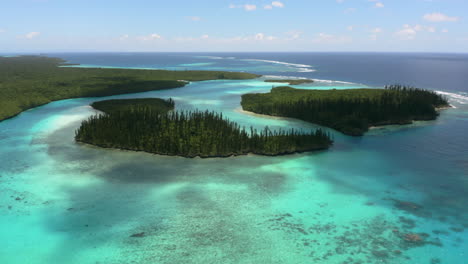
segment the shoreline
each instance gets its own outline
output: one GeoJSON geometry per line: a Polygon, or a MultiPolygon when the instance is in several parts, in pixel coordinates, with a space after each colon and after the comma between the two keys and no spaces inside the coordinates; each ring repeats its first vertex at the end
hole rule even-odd
{"type": "Polygon", "coordinates": [[[294,121],[298,120],[304,122],[306,122],[299,119],[298,119],[287,117],[276,116],[263,114],[259,114],[254,112],[248,111],[243,109],[242,106],[240,106],[236,108],[235,107],[234,111],[239,113],[248,115],[252,116],[265,118],[279,120],[289,120],[287,119],[296,120],[294,121]]]}
{"type": "MultiPolygon", "coordinates": [[[[347,136],[357,137],[353,135],[342,132],[331,127],[326,126],[294,118],[277,116],[272,115],[260,114],[242,109],[242,106],[235,109],[235,113],[236,112],[247,115],[264,118],[279,120],[285,120],[292,119],[290,120],[305,122],[310,124],[315,125],[336,131],[347,136]]],[[[437,118],[433,119],[416,119],[405,121],[400,122],[396,122],[384,123],[380,125],[372,125],[368,127],[368,131],[365,132],[361,135],[356,136],[364,136],[366,132],[373,130],[387,128],[385,127],[397,126],[401,127],[414,124],[414,122],[427,122],[436,120],[437,118]]],[[[450,105],[449,106],[439,107],[435,109],[438,111],[446,110],[454,108],[454,106],[450,105]]]]}
{"type": "Polygon", "coordinates": [[[122,151],[126,152],[139,153],[143,153],[160,156],[167,157],[176,157],[188,159],[193,159],[197,158],[202,159],[208,159],[219,158],[223,159],[228,158],[233,158],[245,156],[253,156],[274,157],[278,157],[311,152],[315,152],[324,151],[328,150],[331,146],[327,147],[313,148],[315,149],[300,151],[290,152],[286,152],[278,154],[260,154],[252,152],[242,153],[244,154],[238,154],[234,153],[226,155],[201,156],[200,155],[192,156],[176,155],[166,154],[154,152],[149,152],[144,150],[130,149],[131,148],[112,147],[102,146],[81,141],[75,139],[75,143],[81,145],[92,147],[97,149],[108,150],[122,151]]]}
{"type": "Polygon", "coordinates": [[[67,62],[61,58],[45,56],[19,56],[12,59],[3,59],[2,64],[7,70],[6,75],[10,72],[22,72],[21,63],[30,63],[32,71],[24,76],[22,85],[17,85],[6,77],[4,96],[0,98],[3,102],[7,102],[1,112],[0,121],[11,119],[26,111],[57,101],[82,98],[104,97],[154,91],[172,89],[185,87],[192,82],[216,80],[246,80],[259,78],[261,75],[242,72],[200,70],[184,71],[177,71],[161,69],[137,69],[130,67],[113,68],[95,67],[80,67],[81,64],[67,62]],[[47,67],[47,78],[51,78],[51,83],[43,84],[41,75],[47,67]],[[61,84],[68,87],[63,93],[58,93],[61,84]],[[33,92],[21,87],[34,87],[38,88],[33,92]],[[29,104],[24,104],[21,100],[27,100],[29,104]],[[41,92],[40,96],[34,95],[41,92]],[[120,76],[116,80],[115,75],[120,76]]]}

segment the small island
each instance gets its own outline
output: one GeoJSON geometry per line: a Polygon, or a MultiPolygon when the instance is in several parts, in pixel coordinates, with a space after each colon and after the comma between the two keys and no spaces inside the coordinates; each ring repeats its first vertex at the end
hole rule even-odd
{"type": "Polygon", "coordinates": [[[64,66],[72,66],[61,59],[57,58],[38,56],[21,56],[17,57],[0,57],[0,86],[1,90],[0,97],[0,121],[14,116],[25,110],[58,100],[83,97],[98,97],[165,89],[178,88],[187,85],[189,81],[197,81],[227,79],[252,79],[260,75],[238,72],[208,71],[179,71],[124,69],[60,67],[64,66]]]}
{"type": "Polygon", "coordinates": [[[308,79],[268,79],[270,80],[265,80],[265,82],[274,83],[286,83],[290,85],[298,85],[303,84],[312,83],[315,81],[308,79]]]}
{"type": "Polygon", "coordinates": [[[270,93],[246,94],[242,95],[242,100],[241,104],[244,110],[260,114],[294,118],[329,127],[351,136],[362,136],[370,127],[397,124],[409,124],[416,120],[434,120],[438,115],[438,108],[450,107],[446,98],[432,91],[397,85],[393,85],[380,89],[309,90],[286,87],[277,87],[272,89],[270,93]]]}
{"type": "Polygon", "coordinates": [[[327,149],[331,146],[333,142],[329,134],[320,129],[306,133],[293,129],[287,130],[273,131],[266,127],[261,132],[253,128],[246,129],[224,118],[222,114],[208,111],[173,111],[174,103],[172,99],[166,100],[156,98],[150,99],[111,100],[92,103],[93,107],[105,112],[91,117],[83,122],[75,134],[75,141],[101,147],[137,151],[142,151],[156,154],[194,158],[227,157],[240,155],[253,154],[273,156],[327,149]]]}

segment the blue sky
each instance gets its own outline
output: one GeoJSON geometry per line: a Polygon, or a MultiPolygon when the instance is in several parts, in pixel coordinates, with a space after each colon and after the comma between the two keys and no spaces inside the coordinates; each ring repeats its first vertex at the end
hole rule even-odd
{"type": "Polygon", "coordinates": [[[446,52],[468,52],[468,1],[464,0],[283,0],[279,1],[253,0],[203,0],[199,1],[177,0],[164,1],[153,0],[2,0],[0,21],[0,52],[100,51],[397,51],[446,52]]]}

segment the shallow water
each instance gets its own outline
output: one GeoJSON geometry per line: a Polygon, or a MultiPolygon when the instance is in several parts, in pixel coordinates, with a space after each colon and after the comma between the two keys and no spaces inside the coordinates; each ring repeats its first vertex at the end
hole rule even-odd
{"type": "MultiPolygon", "coordinates": [[[[87,105],[102,98],[71,99],[52,103],[23,113],[17,117],[0,123],[0,232],[0,260],[4,263],[335,263],[439,263],[462,264],[467,259],[468,219],[468,142],[466,135],[468,124],[468,100],[461,90],[451,87],[445,90],[456,108],[443,111],[438,121],[418,122],[410,126],[377,128],[361,138],[348,137],[332,131],[336,144],[328,151],[276,157],[246,156],[224,159],[189,159],[123,151],[107,150],[74,143],[74,131],[82,120],[96,112],[87,105]],[[419,244],[405,241],[405,234],[420,233],[426,243],[419,244]]],[[[230,119],[246,126],[309,129],[316,126],[301,121],[249,115],[239,111],[240,95],[247,92],[267,92],[273,84],[258,79],[243,81],[217,81],[195,82],[183,88],[105,98],[172,97],[178,109],[206,109],[220,111],[230,119]]],[[[148,64],[129,55],[105,54],[94,58],[100,63],[90,63],[86,57],[63,56],[71,61],[95,66],[149,68],[250,69],[266,74],[287,75],[289,71],[302,74],[307,63],[294,61],[290,64],[233,58],[227,55],[211,57],[183,54],[176,60],[158,61],[148,64]]],[[[324,81],[296,87],[324,89],[362,88],[368,86],[352,83],[324,81]]],[[[307,72],[309,78],[320,72],[320,65],[313,65],[314,72],[307,72]]]]}

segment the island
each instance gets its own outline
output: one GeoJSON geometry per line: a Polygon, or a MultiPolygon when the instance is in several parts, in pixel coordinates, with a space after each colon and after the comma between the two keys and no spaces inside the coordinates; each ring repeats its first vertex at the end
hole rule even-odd
{"type": "Polygon", "coordinates": [[[449,107],[447,99],[433,91],[397,85],[391,85],[381,89],[306,90],[287,87],[274,87],[269,93],[243,94],[241,103],[243,110],[261,114],[295,118],[335,129],[345,134],[353,136],[361,136],[373,126],[379,126],[395,124],[409,124],[416,120],[434,120],[438,115],[438,108],[449,107]]]}
{"type": "Polygon", "coordinates": [[[315,81],[308,79],[267,79],[269,80],[265,80],[265,82],[274,83],[286,83],[290,85],[297,85],[309,83],[313,83],[315,81]]]}
{"type": "Polygon", "coordinates": [[[71,65],[59,58],[39,56],[20,56],[18,57],[0,57],[0,121],[14,116],[25,110],[57,100],[82,97],[96,97],[174,88],[183,87],[191,81],[198,81],[224,79],[251,79],[259,77],[259,75],[237,72],[207,71],[177,71],[155,70],[121,69],[60,67],[71,65]]]}
{"type": "Polygon", "coordinates": [[[84,121],[76,131],[75,136],[75,141],[101,147],[145,152],[164,155],[179,156],[190,158],[199,157],[203,158],[224,157],[252,154],[272,156],[327,149],[334,143],[329,134],[320,129],[304,133],[296,129],[272,131],[267,127],[259,131],[253,128],[245,129],[236,123],[224,118],[222,114],[208,111],[174,111],[174,101],[170,99],[166,100],[155,98],[153,99],[134,99],[112,100],[97,102],[91,105],[105,113],[95,115],[84,121]]]}

